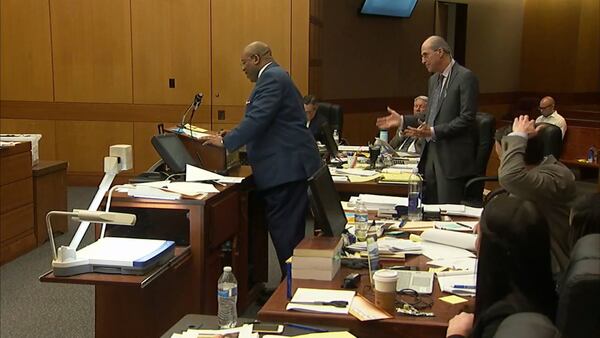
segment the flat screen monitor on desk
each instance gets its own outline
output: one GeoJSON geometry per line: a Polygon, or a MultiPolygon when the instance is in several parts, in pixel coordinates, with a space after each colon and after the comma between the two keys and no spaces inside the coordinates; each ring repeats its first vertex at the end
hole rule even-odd
{"type": "Polygon", "coordinates": [[[186,167],[186,163],[198,167],[200,167],[199,161],[195,160],[190,154],[183,143],[176,134],[167,133],[169,134],[164,134],[153,136],[151,142],[157,152],[171,171],[171,174],[180,173],[185,173],[186,167]]]}
{"type": "Polygon", "coordinates": [[[315,228],[321,229],[325,236],[340,236],[344,230],[347,223],[346,217],[328,167],[324,165],[312,176],[308,179],[309,187],[309,196],[311,207],[315,220],[315,228]]]}
{"type": "Polygon", "coordinates": [[[323,136],[324,142],[330,158],[336,158],[338,155],[338,146],[333,136],[333,133],[327,122],[325,122],[320,125],[320,130],[323,136]]]}

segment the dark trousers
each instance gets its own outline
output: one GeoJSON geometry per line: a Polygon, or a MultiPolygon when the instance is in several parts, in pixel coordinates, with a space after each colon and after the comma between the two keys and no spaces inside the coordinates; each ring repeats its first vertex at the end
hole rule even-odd
{"type": "Polygon", "coordinates": [[[462,178],[450,179],[445,176],[443,169],[443,165],[437,155],[437,151],[435,142],[428,142],[425,158],[425,184],[423,196],[424,202],[430,204],[446,204],[444,203],[459,204],[463,199],[464,193],[464,189],[466,182],[466,178],[462,178]]]}
{"type": "Polygon", "coordinates": [[[286,275],[285,268],[285,261],[293,255],[293,250],[299,243],[304,238],[307,208],[308,208],[308,195],[307,191],[308,185],[306,181],[302,180],[283,184],[260,192],[265,201],[265,206],[267,222],[267,226],[276,251],[282,274],[282,276],[286,275]]]}

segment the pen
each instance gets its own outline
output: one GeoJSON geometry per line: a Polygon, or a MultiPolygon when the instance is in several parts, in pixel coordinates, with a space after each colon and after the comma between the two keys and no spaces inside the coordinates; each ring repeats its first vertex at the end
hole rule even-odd
{"type": "Polygon", "coordinates": [[[473,229],[472,227],[466,224],[458,222],[456,222],[457,225],[468,228],[469,229],[473,229]]]}
{"type": "Polygon", "coordinates": [[[453,285],[452,288],[455,289],[474,289],[477,287],[474,285],[463,285],[457,284],[459,285],[453,285]]]}
{"type": "Polygon", "coordinates": [[[285,323],[283,324],[289,327],[300,329],[308,331],[317,332],[328,332],[328,330],[323,329],[311,326],[304,325],[292,323],[285,323]]]}

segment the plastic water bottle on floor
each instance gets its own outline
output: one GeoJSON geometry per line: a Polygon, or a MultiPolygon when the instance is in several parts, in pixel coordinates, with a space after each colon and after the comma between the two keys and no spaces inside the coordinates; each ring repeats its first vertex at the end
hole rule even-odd
{"type": "Polygon", "coordinates": [[[218,290],[217,294],[218,302],[218,323],[220,328],[231,328],[236,326],[237,322],[237,310],[236,306],[237,304],[238,284],[230,266],[224,266],[222,274],[218,280],[218,290]]]}
{"type": "Polygon", "coordinates": [[[418,172],[418,169],[415,168],[409,178],[408,207],[408,221],[418,221],[422,220],[423,207],[421,199],[422,197],[422,181],[421,177],[418,172]]]}

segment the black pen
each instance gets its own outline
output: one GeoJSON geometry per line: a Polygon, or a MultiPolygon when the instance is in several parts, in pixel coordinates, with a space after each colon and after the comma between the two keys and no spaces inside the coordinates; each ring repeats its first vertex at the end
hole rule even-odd
{"type": "Polygon", "coordinates": [[[315,327],[311,326],[304,325],[292,323],[284,323],[284,325],[288,326],[288,327],[300,329],[308,331],[317,332],[329,332],[328,330],[315,327]]]}
{"type": "Polygon", "coordinates": [[[472,230],[474,228],[466,224],[458,222],[455,223],[460,226],[465,227],[472,230]]]}

